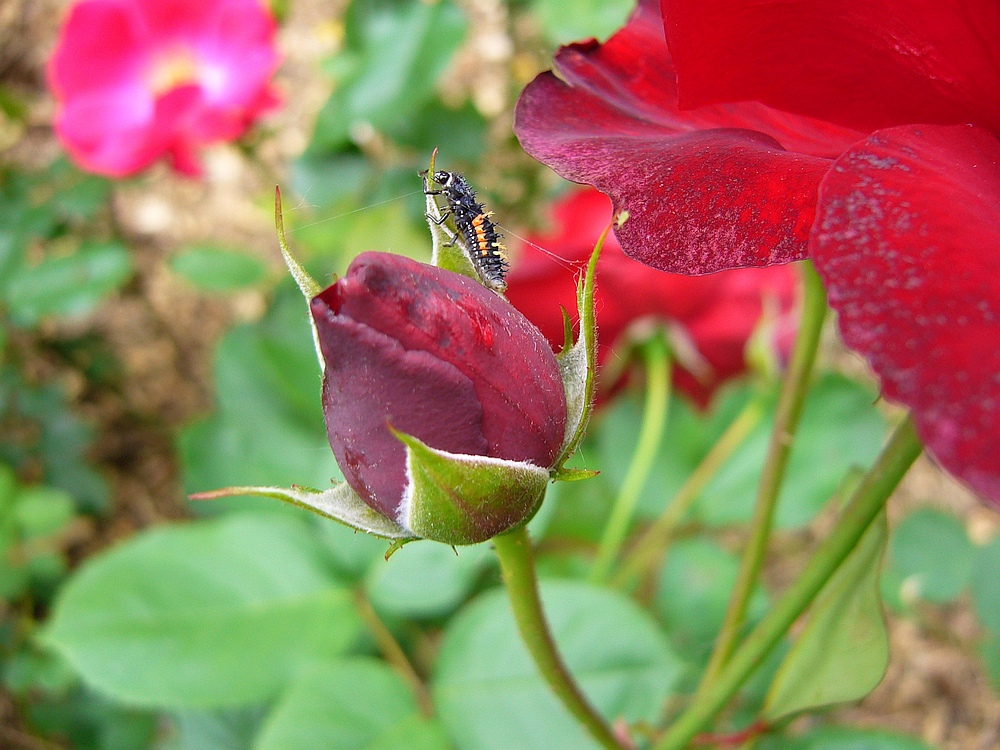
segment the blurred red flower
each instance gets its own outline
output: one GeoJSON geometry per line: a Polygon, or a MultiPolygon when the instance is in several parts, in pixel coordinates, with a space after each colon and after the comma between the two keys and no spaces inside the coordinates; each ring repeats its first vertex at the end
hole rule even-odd
{"type": "Polygon", "coordinates": [[[125,176],[142,170],[164,155],[178,172],[196,177],[201,172],[196,151],[205,144],[238,138],[263,111],[277,104],[277,97],[269,82],[280,60],[274,43],[275,23],[261,0],[81,0],[72,7],[48,67],[49,84],[58,102],[55,130],[74,160],[86,170],[111,176],[125,176]]]}
{"type": "MultiPolygon", "coordinates": [[[[762,269],[739,269],[701,277],[694,277],[657,271],[626,257],[614,236],[609,235],[599,259],[595,303],[598,319],[598,363],[604,366],[631,326],[648,320],[671,326],[676,344],[678,338],[687,344],[674,370],[675,386],[704,407],[717,386],[746,370],[745,348],[762,315],[765,304],[769,301],[777,318],[778,343],[784,355],[789,346],[797,275],[788,265],[762,269]]],[[[552,207],[555,229],[551,235],[529,237],[518,250],[506,293],[508,299],[532,321],[556,348],[563,343],[563,323],[560,307],[575,311],[576,276],[587,261],[597,239],[612,217],[611,201],[595,189],[572,192],[552,207]],[[573,264],[561,263],[539,247],[573,264]]]]}
{"type": "Polygon", "coordinates": [[[994,0],[873,0],[864,4],[842,0],[660,0],[642,0],[627,25],[603,45],[591,40],[561,48],[554,61],[561,77],[545,72],[527,86],[517,105],[515,129],[524,149],[568,179],[595,185],[631,216],[617,234],[627,254],[660,269],[695,274],[736,267],[763,266],[811,257],[821,275],[847,344],[864,355],[881,378],[885,395],[912,408],[920,436],[944,467],[1000,506],[1000,124],[1000,5],[994,0]]]}

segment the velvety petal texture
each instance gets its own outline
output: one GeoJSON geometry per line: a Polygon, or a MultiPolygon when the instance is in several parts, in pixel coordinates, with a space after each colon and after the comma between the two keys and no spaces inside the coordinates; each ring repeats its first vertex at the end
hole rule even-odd
{"type": "MultiPolygon", "coordinates": [[[[598,265],[596,295],[599,364],[606,364],[632,327],[648,321],[668,326],[675,338],[683,340],[692,350],[684,352],[674,371],[676,387],[703,406],[721,383],[746,371],[745,346],[759,323],[765,304],[775,313],[775,329],[786,332],[794,326],[795,271],[787,266],[729,271],[702,277],[693,277],[656,271],[625,256],[614,237],[606,239],[598,265]]],[[[507,298],[539,328],[554,346],[560,345],[564,334],[561,309],[575,309],[575,279],[612,216],[611,201],[595,189],[575,191],[553,205],[554,232],[546,235],[532,235],[516,250],[515,263],[508,280],[507,298]]],[[[774,343],[784,355],[790,337],[784,336],[774,343]]],[[[601,385],[606,389],[614,385],[606,380],[601,385]]]]}
{"type": "Polygon", "coordinates": [[[689,108],[715,103],[749,100],[865,130],[906,123],[974,123],[1000,131],[1000,58],[997,53],[1000,36],[1000,4],[993,0],[821,0],[661,0],[663,21],[678,75],[681,107],[689,108]]]}
{"type": "Polygon", "coordinates": [[[566,419],[565,395],[555,356],[542,334],[506,301],[469,278],[388,253],[364,253],[353,261],[345,277],[313,299],[312,312],[326,366],[324,380],[324,412],[330,441],[345,478],[365,501],[389,518],[395,518],[406,487],[405,448],[389,427],[413,436],[430,447],[452,453],[524,461],[546,469],[553,465],[564,439],[566,419]]]}
{"type": "Polygon", "coordinates": [[[770,265],[804,258],[817,184],[830,163],[812,154],[834,155],[862,134],[774,111],[757,104],[714,107],[690,114],[678,110],[673,72],[655,2],[641,2],[627,26],[603,45],[586,42],[561,49],[554,60],[561,79],[550,72],[541,74],[522,93],[515,115],[515,131],[524,149],[569,180],[591,184],[612,198],[615,211],[628,211],[629,221],[615,231],[626,254],[660,270],[693,274],[711,273],[727,268],[770,265]],[[789,153],[787,142],[807,153],[789,153]]]}
{"type": "Polygon", "coordinates": [[[164,156],[181,173],[196,175],[201,170],[196,154],[203,145],[240,136],[259,115],[278,102],[269,82],[279,62],[274,40],[275,23],[260,0],[81,0],[71,8],[48,68],[49,85],[58,103],[55,130],[74,160],[84,169],[112,176],[132,175],[164,156]]]}
{"type": "Polygon", "coordinates": [[[819,211],[811,252],[828,291],[831,306],[837,310],[844,342],[865,356],[881,378],[885,396],[913,408],[921,438],[943,466],[1000,507],[1000,144],[992,134],[974,127],[910,126],[883,130],[844,153],[822,184],[819,211]]]}
{"type": "Polygon", "coordinates": [[[554,62],[560,77],[545,72],[527,87],[517,107],[516,131],[526,150],[569,179],[593,184],[631,214],[619,236],[625,253],[656,267],[690,274],[811,256],[829,288],[847,343],[867,357],[883,380],[885,396],[909,405],[928,447],[946,468],[990,500],[1000,504],[1000,422],[997,418],[998,284],[996,137],[1000,132],[1000,4],[993,0],[874,0],[865,4],[840,0],[659,0],[639,0],[639,7],[626,26],[602,46],[591,40],[561,49],[554,62]]]}

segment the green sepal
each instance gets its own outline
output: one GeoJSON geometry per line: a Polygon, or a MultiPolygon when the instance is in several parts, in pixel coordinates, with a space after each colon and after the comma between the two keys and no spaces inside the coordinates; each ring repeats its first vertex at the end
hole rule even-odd
{"type": "MultiPolygon", "coordinates": [[[[310,304],[312,299],[323,291],[323,287],[308,273],[291,252],[286,240],[284,229],[280,188],[276,186],[275,193],[275,225],[279,244],[284,261],[299,288],[306,300],[307,308],[310,304]]],[[[320,347],[318,331],[310,309],[308,316],[312,332],[314,345],[321,372],[325,372],[325,361],[320,347]]]]}
{"type": "Polygon", "coordinates": [[[514,461],[482,456],[455,454],[432,448],[413,436],[393,431],[406,447],[408,485],[398,517],[418,536],[451,545],[465,545],[478,543],[521,526],[532,518],[542,501],[549,478],[549,470],[524,461],[514,461]]]}
{"type": "Polygon", "coordinates": [[[884,510],[875,520],[854,549],[826,584],[810,608],[804,626],[774,677],[765,702],[763,716],[770,722],[824,706],[858,700],[875,688],[884,676],[889,660],[888,633],[882,610],[879,587],[879,574],[888,536],[886,517],[884,510]]]}
{"type": "Polygon", "coordinates": [[[328,490],[322,491],[296,486],[290,488],[265,486],[237,486],[206,492],[193,494],[189,497],[194,500],[208,500],[231,496],[250,495],[273,498],[308,510],[321,516],[337,521],[357,530],[387,539],[407,541],[417,538],[413,534],[374,510],[365,503],[346,482],[339,482],[328,490]]]}
{"type": "Polygon", "coordinates": [[[558,355],[561,355],[573,347],[573,324],[569,314],[565,307],[560,306],[563,322],[563,344],[558,355]]]}
{"type": "Polygon", "coordinates": [[[551,477],[553,481],[578,481],[591,478],[600,474],[600,472],[595,470],[568,468],[563,467],[553,473],[551,477]]]}
{"type": "MultiPolygon", "coordinates": [[[[432,239],[432,248],[431,265],[466,276],[500,294],[504,287],[494,288],[486,284],[471,259],[470,250],[466,248],[452,216],[442,221],[443,212],[437,200],[439,196],[426,193],[426,216],[432,239]]],[[[428,171],[420,174],[426,177],[428,187],[436,185],[434,178],[437,149],[432,152],[428,171]]]]}
{"type": "Polygon", "coordinates": [[[593,408],[595,383],[597,346],[594,301],[596,269],[603,244],[611,228],[609,224],[597,241],[585,274],[577,285],[577,303],[580,326],[577,341],[571,346],[565,345],[557,358],[567,402],[567,417],[564,441],[558,457],[553,467],[553,474],[558,475],[563,469],[563,464],[575,451],[585,433],[593,408]]]}

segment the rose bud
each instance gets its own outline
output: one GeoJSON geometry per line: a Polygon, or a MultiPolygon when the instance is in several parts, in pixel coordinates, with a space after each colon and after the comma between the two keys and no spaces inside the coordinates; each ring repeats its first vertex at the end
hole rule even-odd
{"type": "Polygon", "coordinates": [[[371,252],[356,257],[344,277],[312,299],[311,309],[324,362],[323,409],[330,443],[348,484],[368,506],[414,535],[454,544],[479,542],[525,523],[534,513],[566,438],[567,402],[556,358],[540,331],[506,301],[470,278],[396,255],[371,252]]]}

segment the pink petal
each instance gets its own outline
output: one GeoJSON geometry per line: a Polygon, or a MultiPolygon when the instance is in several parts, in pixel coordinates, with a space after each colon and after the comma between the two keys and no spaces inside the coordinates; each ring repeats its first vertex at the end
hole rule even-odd
{"type": "Polygon", "coordinates": [[[200,171],[196,152],[206,144],[240,137],[257,117],[277,101],[269,82],[280,60],[274,45],[275,22],[259,0],[79,0],[68,18],[49,66],[49,82],[59,103],[56,129],[74,159],[86,169],[119,177],[142,169],[164,155],[178,172],[196,177],[200,171]]]}
{"type": "Polygon", "coordinates": [[[916,122],[951,124],[971,122],[1000,132],[1000,5],[994,0],[872,0],[863,3],[846,0],[697,0],[661,0],[666,35],[677,66],[681,104],[686,108],[715,103],[753,100],[786,110],[865,130],[916,122]]]}
{"type": "Polygon", "coordinates": [[[127,0],[90,0],[74,5],[61,30],[57,48],[50,59],[47,72],[50,86],[58,98],[62,99],[111,87],[134,86],[139,84],[149,58],[148,40],[144,31],[142,19],[134,3],[127,0]]]}
{"type": "Polygon", "coordinates": [[[921,438],[945,468],[1000,507],[1000,143],[986,131],[968,126],[907,126],[878,132],[843,155],[823,182],[811,253],[827,287],[831,306],[838,311],[844,341],[865,356],[882,379],[885,396],[912,408],[921,438]]]}
{"type": "Polygon", "coordinates": [[[159,157],[162,147],[154,136],[151,124],[155,106],[147,91],[141,88],[110,88],[72,97],[59,112],[55,125],[56,131],[75,162],[88,171],[115,177],[128,175],[147,167],[159,157]]]}
{"type": "MultiPolygon", "coordinates": [[[[142,15],[150,36],[165,45],[180,41],[186,43],[204,33],[216,15],[220,4],[219,0],[128,0],[142,15]]],[[[252,2],[257,4],[256,12],[263,12],[263,4],[258,0],[243,0],[248,13],[253,13],[255,9],[248,7],[252,2]]]]}
{"type": "Polygon", "coordinates": [[[220,108],[244,108],[255,104],[263,87],[268,83],[278,66],[280,59],[274,44],[276,25],[272,17],[265,10],[259,0],[226,0],[217,4],[216,12],[208,25],[199,35],[195,43],[203,70],[201,80],[209,103],[220,108]]]}

